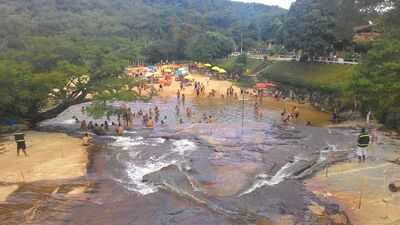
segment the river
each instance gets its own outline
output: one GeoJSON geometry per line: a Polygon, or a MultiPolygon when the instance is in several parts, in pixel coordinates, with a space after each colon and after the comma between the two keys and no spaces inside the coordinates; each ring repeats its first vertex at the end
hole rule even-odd
{"type": "MultiPolygon", "coordinates": [[[[317,218],[309,209],[309,205],[316,202],[332,210],[331,214],[341,213],[336,205],[322,201],[304,188],[303,179],[324,168],[330,159],[330,155],[336,155],[337,160],[346,160],[354,141],[355,133],[347,130],[333,130],[322,127],[305,126],[303,122],[284,124],[280,121],[280,112],[270,105],[268,99],[262,106],[263,118],[255,117],[254,100],[249,95],[244,102],[230,98],[188,98],[185,105],[176,101],[176,97],[156,97],[150,102],[112,102],[113,107],[127,106],[136,111],[140,109],[147,110],[156,106],[160,108],[162,118],[167,115],[167,125],[157,125],[155,129],[144,128],[139,119],[135,119],[133,128],[125,132],[123,136],[116,136],[113,131],[104,136],[95,136],[97,151],[93,155],[87,178],[96,184],[94,191],[89,195],[90,201],[78,207],[73,207],[63,224],[85,225],[90,224],[183,224],[269,224],[282,224],[285,220],[289,224],[316,224],[317,218]],[[203,112],[216,118],[213,123],[200,123],[203,112]],[[194,114],[190,119],[185,114],[183,109],[187,106],[192,106],[194,114]],[[181,109],[181,115],[177,116],[175,109],[177,103],[181,109]],[[178,121],[182,117],[183,125],[178,121]]],[[[66,130],[75,133],[79,133],[79,124],[75,124],[72,115],[81,119],[94,120],[85,113],[81,113],[81,107],[87,105],[77,105],[71,107],[56,118],[42,123],[44,129],[66,130]]],[[[312,118],[314,110],[308,110],[305,114],[312,118]]],[[[102,118],[94,121],[100,124],[106,119],[102,118]]],[[[315,117],[321,118],[321,113],[315,111],[315,117]]],[[[112,117],[110,121],[117,121],[116,117],[112,117]]]]}

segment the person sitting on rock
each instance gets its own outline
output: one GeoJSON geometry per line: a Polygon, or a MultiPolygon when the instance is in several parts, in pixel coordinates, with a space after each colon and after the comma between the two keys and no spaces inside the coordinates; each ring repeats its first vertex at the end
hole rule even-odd
{"type": "Polygon", "coordinates": [[[85,133],[82,139],[82,144],[85,146],[89,146],[92,142],[92,137],[88,134],[90,133],[85,133]]]}

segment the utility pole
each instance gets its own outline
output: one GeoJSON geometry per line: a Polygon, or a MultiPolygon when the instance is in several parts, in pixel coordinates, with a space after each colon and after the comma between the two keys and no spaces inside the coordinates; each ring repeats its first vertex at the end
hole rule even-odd
{"type": "Polygon", "coordinates": [[[244,108],[245,110],[245,99],[244,94],[245,94],[243,90],[242,95],[242,122],[241,131],[241,135],[243,135],[244,131],[244,119],[245,115],[244,112],[245,114],[244,108]]]}
{"type": "Polygon", "coordinates": [[[240,49],[242,55],[243,53],[243,33],[241,30],[241,51],[240,49]]]}

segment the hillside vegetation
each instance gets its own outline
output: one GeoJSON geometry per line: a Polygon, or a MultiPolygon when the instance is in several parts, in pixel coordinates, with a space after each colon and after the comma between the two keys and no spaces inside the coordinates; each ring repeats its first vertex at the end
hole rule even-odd
{"type": "MultiPolygon", "coordinates": [[[[248,58],[246,57],[244,64],[242,69],[244,75],[251,75],[255,74],[258,70],[264,68],[265,65],[266,67],[266,63],[264,60],[248,58]]],[[[240,64],[240,56],[238,57],[231,57],[223,59],[215,60],[215,64],[222,68],[223,68],[232,73],[235,73],[238,68],[238,60],[240,64]]]]}
{"type": "Polygon", "coordinates": [[[327,64],[312,64],[293,62],[273,62],[267,69],[263,75],[263,78],[272,81],[278,82],[296,87],[312,88],[324,91],[331,91],[335,92],[344,91],[346,87],[350,84],[352,77],[352,73],[354,66],[347,65],[327,64]]]}
{"type": "Polygon", "coordinates": [[[132,87],[139,84],[133,80],[123,80],[122,71],[129,63],[138,62],[155,63],[161,60],[178,60],[185,59],[208,60],[225,57],[234,50],[242,36],[245,50],[260,45],[262,40],[271,38],[275,35],[272,28],[272,22],[280,19],[287,11],[280,8],[256,4],[248,4],[233,2],[226,0],[71,0],[37,0],[33,1],[19,0],[0,0],[0,117],[29,120],[33,123],[54,116],[70,105],[82,102],[88,94],[96,93],[102,100],[122,98],[126,99],[137,98],[137,93],[129,92],[114,92],[125,85],[132,87]],[[65,89],[73,81],[80,81],[65,89]],[[80,79],[83,75],[88,76],[84,80],[80,79]]]}
{"type": "Polygon", "coordinates": [[[31,51],[53,42],[60,44],[68,43],[81,46],[93,44],[113,46],[114,51],[123,51],[130,59],[141,58],[154,62],[163,59],[184,59],[188,57],[196,57],[188,46],[193,47],[202,44],[201,49],[207,48],[207,41],[215,37],[219,38],[230,45],[223,46],[225,51],[211,57],[221,57],[233,50],[243,34],[244,48],[248,49],[257,46],[260,41],[275,37],[272,31],[272,21],[279,18],[287,12],[283,9],[259,4],[247,4],[222,0],[112,0],[71,0],[67,1],[53,0],[38,0],[32,1],[14,0],[12,1],[0,1],[0,52],[6,55],[15,50],[31,51]]]}

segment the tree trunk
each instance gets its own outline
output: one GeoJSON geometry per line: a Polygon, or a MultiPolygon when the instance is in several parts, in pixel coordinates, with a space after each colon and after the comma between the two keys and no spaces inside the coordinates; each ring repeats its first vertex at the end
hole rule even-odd
{"type": "Polygon", "coordinates": [[[56,117],[61,113],[71,106],[74,105],[79,104],[90,101],[91,100],[86,99],[86,94],[83,94],[78,97],[72,100],[68,100],[63,102],[55,107],[48,110],[44,112],[39,113],[33,116],[29,119],[29,122],[33,125],[31,126],[36,126],[36,124],[44,120],[51,119],[56,117]]]}

